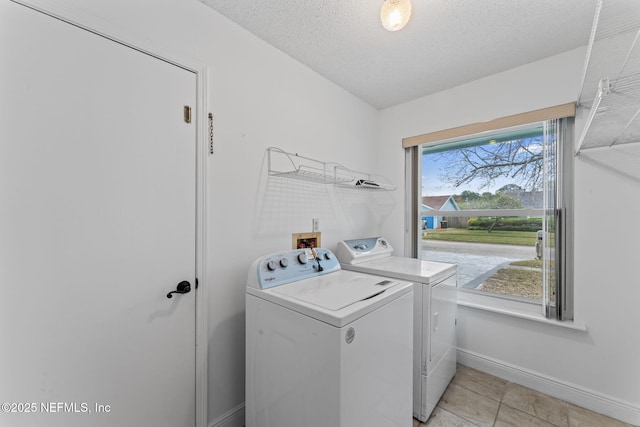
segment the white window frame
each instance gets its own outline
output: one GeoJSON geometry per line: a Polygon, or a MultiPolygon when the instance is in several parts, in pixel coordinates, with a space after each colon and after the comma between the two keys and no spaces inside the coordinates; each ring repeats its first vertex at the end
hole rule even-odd
{"type": "MultiPolygon", "coordinates": [[[[474,124],[404,139],[405,161],[405,255],[417,258],[419,254],[420,233],[421,169],[421,152],[420,148],[423,144],[438,145],[475,137],[488,132],[495,133],[517,126],[533,126],[552,119],[558,119],[556,160],[557,164],[555,212],[550,212],[556,216],[556,275],[559,279],[555,285],[556,303],[536,303],[484,292],[468,293],[459,291],[459,303],[473,307],[488,308],[493,311],[509,313],[516,312],[522,317],[540,317],[540,306],[546,319],[565,320],[573,320],[573,149],[575,104],[564,105],[503,118],[491,121],[474,124]]],[[[540,216],[540,209],[525,209],[503,210],[481,210],[481,216],[540,216]]],[[[457,216],[469,216],[470,211],[448,212],[434,212],[434,215],[457,216]]]]}

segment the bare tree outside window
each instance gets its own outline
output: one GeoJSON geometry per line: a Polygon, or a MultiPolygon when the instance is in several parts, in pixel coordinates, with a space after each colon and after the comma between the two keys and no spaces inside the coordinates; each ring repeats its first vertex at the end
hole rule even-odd
{"type": "Polygon", "coordinates": [[[530,191],[541,190],[543,182],[543,148],[542,137],[499,142],[489,140],[488,144],[467,147],[435,154],[437,162],[443,165],[441,170],[440,181],[448,182],[456,188],[475,183],[480,190],[493,185],[499,180],[509,180],[511,185],[530,191]]]}

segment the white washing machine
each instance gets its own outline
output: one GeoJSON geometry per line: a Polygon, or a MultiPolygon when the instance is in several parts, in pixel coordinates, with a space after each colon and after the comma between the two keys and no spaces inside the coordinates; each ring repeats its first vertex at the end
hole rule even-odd
{"type": "Polygon", "coordinates": [[[392,246],[383,238],[382,237],[340,241],[336,253],[343,269],[413,281],[416,285],[414,291],[414,328],[413,389],[413,416],[421,421],[426,421],[432,412],[456,371],[456,332],[457,292],[456,288],[457,268],[456,264],[451,264],[394,256],[392,246]]]}
{"type": "Polygon", "coordinates": [[[413,334],[413,286],[411,282],[342,270],[334,254],[326,249],[301,249],[271,254],[257,259],[249,269],[246,299],[246,427],[410,427],[412,423],[411,397],[412,393],[412,374],[411,369],[413,334]]]}

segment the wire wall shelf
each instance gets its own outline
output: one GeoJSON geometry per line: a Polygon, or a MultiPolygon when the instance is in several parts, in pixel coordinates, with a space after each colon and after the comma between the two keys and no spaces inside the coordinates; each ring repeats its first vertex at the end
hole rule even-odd
{"type": "Polygon", "coordinates": [[[584,128],[577,145],[576,154],[583,150],[640,142],[640,3],[636,0],[599,0],[597,6],[587,52],[578,105],[588,110],[584,128]]]}
{"type": "Polygon", "coordinates": [[[301,156],[296,153],[290,153],[276,147],[268,147],[267,151],[269,175],[321,184],[332,184],[338,187],[356,190],[373,191],[391,191],[397,189],[385,178],[378,175],[354,171],[335,162],[325,162],[307,157],[301,156]]]}
{"type": "MultiPolygon", "coordinates": [[[[336,186],[341,188],[345,188],[353,190],[368,191],[392,191],[397,188],[389,182],[385,177],[379,175],[345,169],[345,171],[354,175],[354,179],[349,182],[337,183],[336,186]]],[[[336,174],[343,173],[340,169],[344,168],[341,166],[336,166],[336,174]]]]}
{"type": "Polygon", "coordinates": [[[267,148],[269,176],[275,176],[322,184],[335,184],[353,181],[354,177],[348,174],[342,174],[338,175],[334,171],[337,165],[336,163],[329,163],[298,155],[297,153],[289,153],[275,147],[267,148]]]}

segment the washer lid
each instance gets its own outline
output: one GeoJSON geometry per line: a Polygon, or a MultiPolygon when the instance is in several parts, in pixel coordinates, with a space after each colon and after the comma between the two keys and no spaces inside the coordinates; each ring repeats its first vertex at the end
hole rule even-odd
{"type": "Polygon", "coordinates": [[[372,298],[399,284],[399,282],[375,276],[359,275],[342,275],[341,280],[336,281],[333,275],[319,277],[315,280],[305,280],[272,289],[273,293],[314,305],[327,310],[338,311],[355,303],[372,298]]]}
{"type": "Polygon", "coordinates": [[[359,273],[352,271],[339,270],[335,272],[290,283],[266,289],[258,289],[252,286],[247,286],[247,294],[270,302],[340,328],[408,294],[413,294],[413,283],[401,280],[396,280],[370,274],[359,273]]]}

